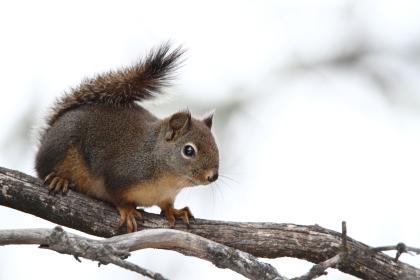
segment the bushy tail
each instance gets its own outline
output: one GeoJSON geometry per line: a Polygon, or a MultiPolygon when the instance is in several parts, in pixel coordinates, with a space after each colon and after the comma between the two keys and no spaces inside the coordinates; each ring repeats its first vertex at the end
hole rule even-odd
{"type": "Polygon", "coordinates": [[[106,73],[98,75],[94,78],[83,81],[79,87],[73,89],[62,98],[58,100],[53,109],[54,111],[47,122],[50,126],[65,112],[78,107],[84,104],[107,104],[119,106],[124,105],[129,105],[136,101],[144,100],[153,97],[155,93],[159,93],[161,88],[168,85],[173,76],[174,71],[180,66],[180,58],[185,51],[179,47],[170,53],[170,44],[166,43],[154,49],[143,59],[132,66],[115,71],[110,71],[106,73]]]}

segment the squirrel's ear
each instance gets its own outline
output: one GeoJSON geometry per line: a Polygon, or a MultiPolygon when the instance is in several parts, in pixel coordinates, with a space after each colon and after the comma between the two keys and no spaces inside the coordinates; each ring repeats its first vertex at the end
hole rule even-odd
{"type": "Polygon", "coordinates": [[[191,115],[189,111],[184,111],[186,112],[179,112],[174,114],[169,118],[168,127],[165,137],[168,141],[173,139],[177,136],[182,134],[187,131],[190,127],[191,123],[191,115]]]}
{"type": "Polygon", "coordinates": [[[211,129],[213,120],[214,113],[213,111],[210,115],[203,119],[204,124],[210,129],[211,129]]]}

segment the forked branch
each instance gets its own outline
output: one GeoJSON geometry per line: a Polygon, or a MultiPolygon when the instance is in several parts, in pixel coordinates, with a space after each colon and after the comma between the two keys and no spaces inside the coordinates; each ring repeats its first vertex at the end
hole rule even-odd
{"type": "MultiPolygon", "coordinates": [[[[335,256],[339,254],[346,248],[345,259],[341,253],[340,261],[334,266],[341,271],[365,279],[379,279],[383,280],[394,279],[420,279],[420,270],[414,267],[396,260],[364,244],[349,237],[345,238],[346,245],[343,246],[342,234],[316,225],[308,226],[289,224],[263,223],[242,223],[196,219],[189,230],[183,224],[177,224],[175,229],[188,232],[241,251],[246,252],[256,257],[275,258],[287,256],[306,260],[321,266],[333,267],[335,256]]],[[[40,180],[19,172],[0,167],[0,204],[9,207],[32,214],[55,223],[77,229],[90,234],[102,237],[111,237],[124,233],[118,227],[118,212],[110,205],[78,193],[70,191],[67,196],[50,196],[40,180]]],[[[138,221],[142,229],[149,229],[168,228],[167,221],[158,215],[144,213],[144,221],[138,221]]]]}
{"type": "Polygon", "coordinates": [[[110,263],[136,272],[154,279],[162,280],[166,278],[159,274],[143,268],[125,260],[130,254],[130,252],[147,248],[163,249],[174,250],[189,256],[194,256],[211,262],[218,267],[223,268],[228,268],[241,274],[249,279],[260,280],[288,280],[277,273],[277,270],[269,264],[261,262],[253,256],[249,254],[223,245],[193,234],[176,230],[168,229],[156,229],[146,230],[134,233],[121,235],[102,240],[94,240],[64,231],[62,228],[57,226],[53,229],[30,229],[0,230],[0,245],[33,244],[40,245],[40,248],[49,249],[64,254],[73,255],[77,260],[81,257],[95,261],[105,265],[110,263]]]}

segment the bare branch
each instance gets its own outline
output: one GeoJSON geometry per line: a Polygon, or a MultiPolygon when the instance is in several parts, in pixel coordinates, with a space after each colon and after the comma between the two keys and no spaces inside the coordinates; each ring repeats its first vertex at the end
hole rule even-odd
{"type": "Polygon", "coordinates": [[[56,227],[52,230],[48,229],[0,230],[0,245],[23,244],[39,244],[41,248],[49,249],[64,254],[74,255],[77,258],[81,257],[95,261],[97,261],[101,264],[107,264],[111,263],[136,272],[154,279],[166,279],[162,275],[155,273],[124,260],[128,257],[130,252],[147,248],[164,249],[174,250],[189,256],[193,256],[210,261],[220,268],[228,268],[241,274],[249,279],[286,280],[286,278],[279,275],[276,269],[270,265],[259,261],[253,256],[249,254],[223,245],[193,234],[176,230],[168,229],[156,229],[121,235],[103,240],[94,240],[63,231],[62,227],[56,227]]]}
{"type": "Polygon", "coordinates": [[[326,270],[329,268],[333,268],[337,266],[340,262],[343,259],[347,258],[348,254],[347,241],[347,228],[345,220],[344,222],[343,220],[342,225],[341,242],[342,246],[341,251],[340,253],[327,260],[313,266],[308,273],[300,277],[294,278],[291,280],[309,280],[314,279],[327,274],[326,270]]]}
{"type": "Polygon", "coordinates": [[[373,248],[372,250],[376,252],[385,251],[394,250],[398,251],[396,253],[395,261],[398,261],[399,257],[404,253],[413,254],[417,255],[420,254],[420,249],[414,247],[408,246],[404,243],[401,242],[396,245],[384,246],[382,246],[373,248]]]}
{"type": "Polygon", "coordinates": [[[320,263],[313,266],[308,273],[300,277],[294,278],[290,280],[310,280],[327,274],[326,271],[329,268],[334,268],[338,263],[340,259],[340,255],[335,255],[335,256],[325,261],[320,263]]]}
{"type": "Polygon", "coordinates": [[[152,279],[163,280],[168,279],[159,274],[124,260],[130,255],[128,249],[116,246],[112,243],[104,244],[100,241],[90,239],[70,233],[65,232],[61,227],[58,226],[53,229],[27,229],[5,230],[0,230],[0,246],[9,245],[36,244],[41,248],[48,249],[64,254],[73,255],[77,261],[81,262],[79,256],[105,265],[110,263],[133,271],[152,279]]]}
{"type": "Polygon", "coordinates": [[[160,274],[141,267],[137,265],[127,261],[119,259],[120,258],[113,257],[112,264],[116,265],[131,271],[136,272],[140,274],[148,277],[152,279],[160,280],[164,280],[168,278],[166,278],[160,274]]]}
{"type": "MultiPolygon", "coordinates": [[[[287,256],[306,260],[315,263],[321,263],[341,253],[342,243],[341,233],[326,229],[316,225],[308,226],[289,224],[263,223],[242,223],[196,219],[189,230],[183,224],[178,223],[175,228],[182,231],[186,231],[253,255],[256,257],[275,258],[287,256]]],[[[9,207],[32,214],[58,224],[76,229],[96,236],[109,237],[124,233],[118,226],[119,217],[115,208],[104,202],[95,200],[84,195],[70,191],[67,196],[50,196],[40,180],[19,172],[0,167],[0,204],[9,207]]],[[[375,252],[368,246],[347,236],[345,243],[348,251],[347,258],[335,267],[341,271],[363,279],[379,279],[383,280],[400,279],[420,279],[420,270],[403,262],[397,262],[392,258],[380,252],[375,252]]],[[[139,220],[142,229],[168,228],[167,221],[158,215],[145,213],[143,223],[139,220]]]]}
{"type": "Polygon", "coordinates": [[[169,229],[155,229],[153,230],[146,230],[132,234],[127,234],[113,237],[106,240],[105,243],[117,244],[118,248],[132,251],[147,248],[167,249],[174,250],[189,256],[193,256],[210,261],[219,268],[228,268],[241,274],[250,279],[276,279],[281,280],[286,278],[279,275],[276,269],[269,264],[258,261],[258,259],[247,253],[223,245],[199,236],[186,232],[169,229]]]}

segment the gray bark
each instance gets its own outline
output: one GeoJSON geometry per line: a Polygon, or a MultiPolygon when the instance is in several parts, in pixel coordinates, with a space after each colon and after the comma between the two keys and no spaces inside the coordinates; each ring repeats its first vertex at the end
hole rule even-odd
{"type": "MultiPolygon", "coordinates": [[[[324,262],[340,254],[342,248],[341,233],[326,229],[316,225],[309,226],[290,224],[264,223],[246,223],[204,220],[196,219],[188,230],[182,223],[178,223],[175,228],[179,230],[186,231],[239,250],[246,252],[255,256],[268,258],[291,257],[306,260],[316,264],[324,262]]],[[[50,196],[40,180],[20,172],[0,167],[0,204],[9,207],[34,215],[58,224],[76,229],[94,235],[102,237],[110,237],[124,233],[122,229],[118,228],[118,213],[114,207],[104,202],[95,200],[84,195],[71,191],[65,196],[50,196]]],[[[346,243],[347,253],[335,267],[341,271],[365,279],[420,279],[420,270],[412,266],[398,261],[362,243],[351,238],[347,238],[346,243]]],[[[168,228],[167,221],[158,215],[145,213],[143,223],[139,221],[140,229],[168,228]]]]}
{"type": "Polygon", "coordinates": [[[249,254],[223,245],[196,235],[189,233],[171,229],[151,229],[117,236],[102,240],[95,240],[66,232],[61,227],[57,227],[53,229],[28,229],[0,230],[0,245],[27,244],[38,244],[42,248],[49,249],[64,254],[73,255],[77,260],[81,257],[95,261],[97,261],[101,264],[113,264],[136,272],[154,279],[165,280],[163,276],[124,260],[130,255],[129,252],[149,248],[173,250],[189,256],[194,256],[211,262],[218,267],[223,268],[228,268],[252,280],[288,280],[279,274],[276,269],[269,264],[261,262],[256,258],[249,254]]]}

